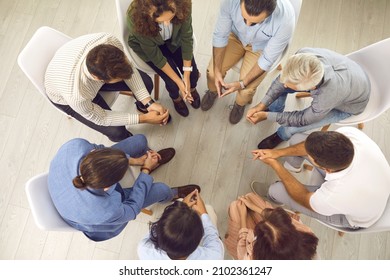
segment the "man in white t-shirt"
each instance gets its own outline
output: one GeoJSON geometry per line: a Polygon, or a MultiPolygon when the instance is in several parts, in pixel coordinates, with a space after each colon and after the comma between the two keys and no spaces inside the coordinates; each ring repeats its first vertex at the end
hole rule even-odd
{"type": "MultiPolygon", "coordinates": [[[[377,144],[361,131],[351,127],[345,127],[332,131],[317,131],[310,134],[298,134],[291,138],[290,146],[284,149],[258,150],[253,151],[255,158],[260,160],[272,167],[282,181],[270,185],[267,197],[277,203],[283,203],[292,209],[332,225],[354,229],[370,227],[380,218],[386,206],[390,193],[390,166],[377,144]],[[299,171],[305,158],[309,160],[323,176],[324,182],[316,186],[305,186],[292,176],[288,170],[299,171]],[[287,157],[284,165],[277,161],[278,157],[287,157]]],[[[254,191],[264,194],[264,189],[257,189],[254,183],[254,191]]]]}

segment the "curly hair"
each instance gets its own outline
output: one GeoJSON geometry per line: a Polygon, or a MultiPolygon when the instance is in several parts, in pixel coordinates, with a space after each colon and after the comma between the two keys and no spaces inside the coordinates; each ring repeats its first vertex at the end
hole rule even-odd
{"type": "Polygon", "coordinates": [[[160,17],[164,12],[171,12],[175,14],[172,20],[172,24],[179,24],[184,22],[189,16],[191,12],[192,3],[191,0],[134,0],[130,5],[126,15],[131,18],[134,23],[135,31],[141,35],[153,37],[158,35],[160,29],[157,22],[156,23],[156,18],[160,17]]]}

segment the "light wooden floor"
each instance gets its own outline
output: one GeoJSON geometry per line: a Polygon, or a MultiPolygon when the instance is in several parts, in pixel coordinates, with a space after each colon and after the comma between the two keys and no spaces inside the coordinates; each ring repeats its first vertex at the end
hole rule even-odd
{"type": "MultiPolygon", "coordinates": [[[[43,232],[37,229],[32,218],[24,191],[24,184],[30,177],[47,170],[52,157],[64,142],[75,137],[82,137],[96,143],[111,144],[102,135],[60,114],[44,100],[23,74],[16,63],[17,55],[39,26],[48,25],[74,37],[88,33],[104,31],[119,35],[114,0],[0,0],[0,128],[0,259],[137,259],[136,246],[139,239],[147,232],[149,217],[141,214],[117,237],[107,242],[97,243],[88,240],[80,233],[43,232]]],[[[250,191],[249,184],[253,179],[269,183],[276,179],[274,172],[259,162],[253,162],[250,158],[250,151],[255,148],[260,139],[274,132],[277,125],[270,123],[263,123],[254,127],[244,120],[234,127],[228,123],[229,106],[233,101],[233,96],[222,99],[208,112],[190,109],[190,117],[180,119],[175,112],[165,90],[160,100],[172,110],[173,122],[166,127],[148,126],[142,125],[132,128],[132,132],[143,133],[148,137],[151,147],[157,149],[172,146],[177,150],[177,157],[168,165],[155,173],[156,179],[174,186],[190,183],[196,183],[202,186],[202,195],[207,203],[213,205],[219,217],[218,224],[220,235],[224,236],[226,230],[227,208],[230,202],[240,195],[250,191]]],[[[345,54],[390,36],[390,0],[304,0],[301,14],[289,53],[295,52],[298,48],[308,46],[329,48],[345,54]]],[[[319,252],[322,259],[390,259],[390,233],[359,235],[346,234],[343,238],[315,221],[305,217],[304,221],[311,226],[320,239],[319,252]]],[[[193,23],[198,42],[196,58],[203,75],[197,90],[202,93],[206,88],[205,70],[211,54],[211,39],[220,1],[193,0],[193,23]]],[[[374,121],[367,123],[364,131],[378,143],[390,161],[390,146],[385,144],[390,142],[390,113],[387,112],[374,121]]],[[[134,110],[131,99],[121,96],[114,107],[118,110],[134,110]]],[[[255,102],[260,100],[276,73],[271,73],[258,89],[255,102]]],[[[288,108],[303,108],[308,101],[296,101],[293,97],[288,99],[288,108]]],[[[163,208],[157,205],[152,207],[156,219],[163,208]]],[[[309,173],[298,175],[303,180],[307,180],[309,173]]],[[[236,79],[237,75],[231,72],[227,79],[236,79]]]]}

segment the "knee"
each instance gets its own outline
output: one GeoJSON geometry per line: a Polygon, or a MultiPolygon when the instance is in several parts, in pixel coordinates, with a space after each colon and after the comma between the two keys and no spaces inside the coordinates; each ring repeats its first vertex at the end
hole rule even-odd
{"type": "Polygon", "coordinates": [[[136,141],[137,142],[139,146],[146,147],[147,147],[147,139],[145,135],[141,134],[137,134],[133,136],[132,135],[132,139],[136,141]]]}
{"type": "Polygon", "coordinates": [[[127,131],[125,127],[121,126],[118,127],[112,127],[107,135],[107,137],[113,142],[119,142],[133,135],[128,131],[127,131]]]}
{"type": "Polygon", "coordinates": [[[283,184],[283,183],[278,181],[272,184],[271,185],[269,189],[268,194],[270,197],[280,201],[278,198],[280,198],[280,194],[284,192],[286,192],[285,188],[283,184]]]}

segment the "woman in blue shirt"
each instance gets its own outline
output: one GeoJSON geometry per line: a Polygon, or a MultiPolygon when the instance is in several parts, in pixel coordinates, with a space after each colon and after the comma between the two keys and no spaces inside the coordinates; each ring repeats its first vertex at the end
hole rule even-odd
{"type": "Polygon", "coordinates": [[[163,203],[168,202],[176,196],[183,197],[190,192],[199,187],[194,185],[175,188],[171,188],[162,183],[155,183],[149,174],[158,167],[172,159],[175,153],[173,148],[164,149],[158,153],[149,149],[144,135],[137,135],[125,139],[109,148],[102,145],[91,144],[86,140],[78,138],[69,141],[61,147],[52,161],[50,167],[48,181],[50,194],[56,208],[64,220],[73,227],[81,231],[90,239],[96,241],[103,241],[116,236],[124,229],[129,221],[135,219],[141,209],[157,202],[163,203]],[[129,165],[136,165],[141,166],[141,172],[131,188],[123,189],[118,182],[124,177],[129,165]]]}

